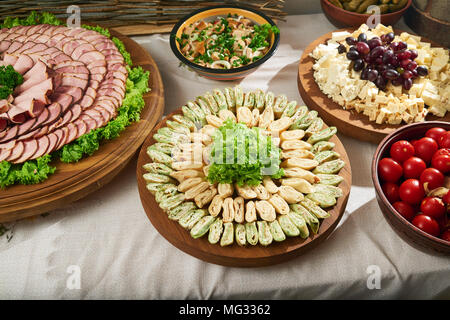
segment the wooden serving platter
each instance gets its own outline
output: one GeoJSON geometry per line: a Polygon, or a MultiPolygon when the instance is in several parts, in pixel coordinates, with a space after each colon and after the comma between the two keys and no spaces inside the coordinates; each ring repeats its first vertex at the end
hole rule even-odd
{"type": "Polygon", "coordinates": [[[149,86],[152,90],[144,95],[145,107],[141,113],[141,120],[128,126],[116,139],[101,142],[100,147],[94,154],[75,163],[69,164],[56,160],[51,164],[57,167],[55,173],[42,183],[34,185],[15,185],[0,191],[0,222],[10,221],[44,213],[80,199],[97,190],[113,179],[126,165],[141,145],[146,137],[162,116],[164,107],[164,92],[162,80],[157,66],[155,62],[147,51],[131,39],[111,29],[111,34],[121,40],[130,54],[134,65],[150,71],[149,86]]]}
{"type": "MultiPolygon", "coordinates": [[[[298,71],[298,88],[301,96],[305,104],[310,108],[316,110],[328,125],[332,125],[337,127],[339,132],[356,139],[378,144],[386,136],[405,124],[396,125],[382,124],[377,124],[369,120],[368,116],[358,113],[354,110],[344,110],[343,107],[333,101],[329,98],[321,91],[314,78],[313,65],[316,61],[308,55],[320,44],[323,44],[332,37],[332,32],[330,32],[320,37],[310,44],[304,51],[300,60],[298,71]]],[[[450,112],[447,112],[446,116],[442,118],[430,115],[425,119],[429,120],[450,121],[450,112]]],[[[422,37],[422,41],[431,43],[433,47],[442,47],[432,41],[422,37]]],[[[355,29],[345,28],[333,32],[346,31],[353,32],[355,29]]],[[[396,30],[397,34],[401,33],[401,30],[396,30]]]]}
{"type": "Polygon", "coordinates": [[[330,141],[336,143],[335,151],[340,154],[346,165],[339,173],[345,180],[338,186],[343,190],[343,197],[339,198],[336,205],[329,211],[332,216],[322,221],[318,234],[312,235],[306,239],[301,239],[300,237],[288,238],[284,242],[274,243],[266,247],[260,245],[241,247],[235,243],[230,246],[222,247],[218,244],[210,244],[207,239],[207,235],[195,240],[191,237],[189,231],[180,226],[178,222],[168,219],[167,215],[158,205],[154,197],[146,188],[146,183],[142,175],[147,172],[141,166],[152,161],[146,152],[147,148],[156,142],[153,138],[153,134],[160,128],[165,126],[166,120],[176,114],[181,114],[181,110],[177,110],[164,119],[155,127],[142,146],[137,163],[137,177],[139,193],[143,207],[150,221],[160,234],[173,245],[184,252],[204,261],[225,266],[240,267],[256,267],[277,264],[298,256],[325,241],[338,224],[345,210],[351,187],[351,168],[349,160],[343,145],[335,135],[330,141]]]}

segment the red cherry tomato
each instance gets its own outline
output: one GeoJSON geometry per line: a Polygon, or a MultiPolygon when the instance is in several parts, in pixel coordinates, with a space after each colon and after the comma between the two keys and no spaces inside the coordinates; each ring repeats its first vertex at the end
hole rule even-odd
{"type": "Polygon", "coordinates": [[[401,184],[399,190],[399,195],[401,199],[409,204],[416,205],[414,204],[419,204],[424,197],[425,195],[423,188],[418,179],[408,179],[401,184]]]}
{"type": "Polygon", "coordinates": [[[378,172],[380,176],[380,177],[383,181],[394,182],[398,181],[402,176],[403,174],[403,170],[400,164],[394,160],[390,158],[384,158],[379,161],[378,168],[378,172]]]}
{"type": "Polygon", "coordinates": [[[434,156],[432,159],[432,164],[431,162],[432,167],[433,167],[440,171],[444,174],[450,172],[450,156],[441,154],[441,155],[434,156]]]}
{"type": "Polygon", "coordinates": [[[390,154],[391,158],[400,163],[404,162],[406,160],[411,157],[415,155],[415,150],[412,144],[409,142],[405,140],[401,140],[396,142],[391,146],[390,150],[390,154]]]}
{"type": "Polygon", "coordinates": [[[449,155],[450,157],[450,149],[442,148],[440,149],[438,149],[433,156],[434,157],[440,155],[449,155]]]}
{"type": "Polygon", "coordinates": [[[403,216],[406,220],[411,221],[414,217],[416,213],[415,209],[410,205],[407,203],[403,201],[398,201],[394,203],[393,206],[398,213],[403,216]]]}
{"type": "Polygon", "coordinates": [[[427,168],[421,173],[420,178],[420,182],[424,187],[425,189],[425,183],[427,183],[427,186],[428,190],[432,190],[437,188],[443,186],[445,178],[443,174],[438,170],[434,168],[427,168]]]}
{"type": "Polygon", "coordinates": [[[403,174],[405,178],[419,178],[423,171],[427,168],[426,164],[421,158],[415,157],[410,157],[410,158],[406,160],[403,164],[403,174]]]}
{"type": "Polygon", "coordinates": [[[422,213],[435,219],[438,219],[445,215],[446,210],[445,206],[442,200],[436,197],[426,197],[421,203],[420,210],[421,208],[422,213]]]}
{"type": "Polygon", "coordinates": [[[435,219],[423,214],[419,214],[421,215],[417,215],[412,221],[412,224],[423,231],[427,233],[436,237],[440,234],[440,229],[438,224],[435,219]]]}
{"type": "Polygon", "coordinates": [[[425,136],[433,139],[437,142],[438,142],[442,135],[446,133],[447,131],[444,129],[439,127],[435,127],[430,129],[426,132],[425,136]]]}
{"type": "Polygon", "coordinates": [[[397,184],[390,182],[385,182],[382,186],[382,188],[383,192],[390,203],[393,203],[399,200],[399,187],[397,184]]]}
{"type": "Polygon", "coordinates": [[[439,147],[442,148],[450,148],[450,131],[447,131],[446,133],[441,136],[438,142],[439,142],[439,147]]]}
{"type": "Polygon", "coordinates": [[[444,231],[441,236],[442,239],[446,241],[450,242],[450,229],[445,231],[444,231]]]}
{"type": "Polygon", "coordinates": [[[448,205],[449,203],[450,205],[450,191],[448,191],[443,197],[442,199],[444,203],[448,205]]]}
{"type": "Polygon", "coordinates": [[[416,156],[428,163],[430,162],[434,154],[438,149],[438,145],[436,141],[431,138],[427,137],[424,137],[417,141],[414,146],[416,156]]]}

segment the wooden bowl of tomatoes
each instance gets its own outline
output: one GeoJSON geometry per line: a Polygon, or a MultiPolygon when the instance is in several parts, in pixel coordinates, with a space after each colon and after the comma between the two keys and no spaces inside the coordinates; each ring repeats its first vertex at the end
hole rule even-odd
{"type": "Polygon", "coordinates": [[[450,254],[450,123],[438,121],[428,121],[404,126],[389,135],[381,142],[376,151],[372,163],[372,177],[378,203],[384,215],[393,228],[405,239],[418,247],[430,249],[443,253],[450,254]]]}

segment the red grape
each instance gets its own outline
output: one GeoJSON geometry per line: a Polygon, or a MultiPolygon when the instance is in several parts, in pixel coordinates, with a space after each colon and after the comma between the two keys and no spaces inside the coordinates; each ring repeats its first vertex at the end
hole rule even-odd
{"type": "Polygon", "coordinates": [[[397,56],[400,60],[409,59],[410,59],[411,55],[411,53],[409,51],[405,50],[406,51],[402,51],[397,54],[397,56]]]}
{"type": "Polygon", "coordinates": [[[407,66],[407,69],[411,71],[415,70],[417,67],[417,63],[415,61],[411,61],[407,66]]]}
{"type": "Polygon", "coordinates": [[[409,59],[400,59],[400,66],[405,69],[407,69],[408,64],[412,61],[409,59]]]}
{"type": "Polygon", "coordinates": [[[379,46],[382,46],[382,42],[379,37],[375,37],[367,41],[368,46],[369,44],[370,49],[372,49],[379,46]]]}

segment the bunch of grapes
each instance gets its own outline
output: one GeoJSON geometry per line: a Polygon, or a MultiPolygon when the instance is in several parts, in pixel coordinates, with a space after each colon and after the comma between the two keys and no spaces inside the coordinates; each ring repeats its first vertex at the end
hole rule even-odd
{"type": "Polygon", "coordinates": [[[366,33],[361,33],[357,39],[353,37],[347,37],[345,40],[350,47],[347,53],[346,47],[342,44],[337,48],[339,53],[346,53],[346,57],[353,62],[352,68],[356,71],[361,71],[360,78],[363,80],[368,80],[374,83],[379,89],[384,90],[387,84],[390,80],[394,86],[398,86],[402,85],[405,90],[410,90],[414,79],[420,76],[424,76],[428,74],[428,69],[424,66],[419,66],[414,60],[418,55],[417,50],[408,50],[405,42],[401,41],[397,42],[393,42],[395,35],[391,32],[378,37],[374,37],[368,40],[366,33]]]}

